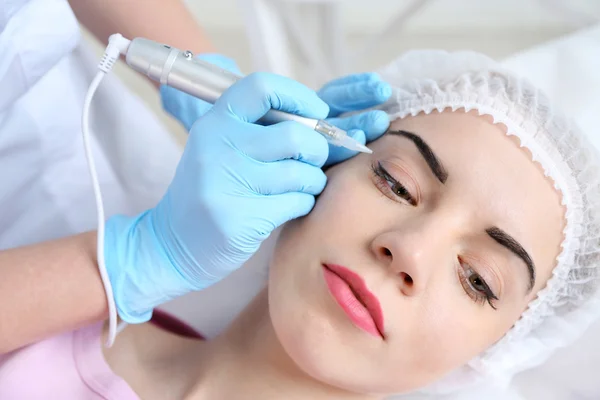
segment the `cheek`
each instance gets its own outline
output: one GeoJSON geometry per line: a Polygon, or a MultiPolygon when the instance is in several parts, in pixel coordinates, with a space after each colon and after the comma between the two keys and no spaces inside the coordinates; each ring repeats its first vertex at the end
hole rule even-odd
{"type": "Polygon", "coordinates": [[[391,329],[397,334],[393,341],[393,347],[387,365],[403,366],[399,370],[407,369],[411,371],[413,381],[423,385],[433,382],[452,370],[464,365],[492,345],[506,333],[514,320],[513,316],[501,312],[491,311],[484,307],[472,304],[470,300],[457,291],[463,289],[455,287],[455,282],[450,283],[446,275],[443,280],[440,273],[440,279],[432,283],[422,298],[415,304],[402,309],[393,317],[395,326],[391,329]]]}
{"type": "Polygon", "coordinates": [[[314,244],[327,242],[332,244],[336,242],[342,243],[359,232],[362,227],[371,220],[370,216],[377,190],[370,179],[370,171],[368,161],[358,157],[330,169],[327,174],[328,180],[326,188],[318,197],[314,208],[307,216],[288,223],[282,231],[280,242],[282,246],[289,248],[303,245],[309,248],[314,244]]]}
{"type": "Polygon", "coordinates": [[[373,204],[367,198],[371,193],[366,186],[370,184],[367,166],[353,162],[356,158],[332,168],[328,172],[328,182],[325,189],[318,198],[312,211],[305,217],[288,222],[283,228],[279,236],[271,262],[269,281],[270,287],[275,288],[284,287],[293,284],[295,274],[308,262],[309,255],[322,253],[325,248],[331,256],[334,250],[344,251],[349,241],[355,241],[354,236],[360,232],[360,227],[369,221],[368,211],[373,204]]]}
{"type": "Polygon", "coordinates": [[[423,381],[434,379],[445,372],[464,364],[472,356],[487,346],[479,344],[480,340],[479,335],[471,328],[469,320],[465,314],[465,305],[445,282],[443,286],[435,285],[440,288],[428,291],[415,307],[408,307],[409,314],[395,320],[400,323],[396,330],[399,334],[398,342],[395,353],[409,362],[409,367],[421,372],[423,381]],[[407,318],[410,325],[402,329],[402,320],[407,318]],[[419,350],[406,353],[406,348],[419,350]]]}
{"type": "MultiPolygon", "coordinates": [[[[343,243],[349,240],[360,226],[355,220],[369,205],[364,198],[366,179],[359,172],[369,171],[367,167],[360,167],[358,163],[353,162],[356,158],[329,169],[327,186],[318,198],[313,209],[307,216],[288,222],[283,228],[277,242],[271,262],[269,284],[270,288],[279,288],[294,285],[294,278],[308,263],[315,262],[312,258],[324,255],[324,249],[344,249],[343,243]]],[[[291,296],[282,295],[282,301],[290,301],[291,296]]]]}
{"type": "Polygon", "coordinates": [[[328,182],[327,186],[319,198],[313,210],[306,219],[312,228],[321,232],[326,232],[328,237],[353,238],[357,240],[360,236],[361,231],[366,230],[378,223],[373,222],[380,213],[376,208],[382,194],[374,185],[371,175],[370,158],[358,156],[356,158],[328,174],[328,182]]]}

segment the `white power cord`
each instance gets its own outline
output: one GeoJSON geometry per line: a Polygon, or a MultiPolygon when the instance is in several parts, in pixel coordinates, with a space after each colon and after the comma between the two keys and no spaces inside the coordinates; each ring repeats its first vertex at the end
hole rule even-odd
{"type": "Polygon", "coordinates": [[[91,146],[89,122],[89,117],[92,99],[97,89],[105,75],[109,73],[121,54],[125,54],[129,45],[130,41],[119,34],[115,34],[110,37],[108,45],[98,66],[99,71],[91,83],[85,98],[84,103],[82,117],[82,126],[83,140],[94,192],[97,209],[98,228],[97,231],[97,260],[99,270],[104,287],[108,303],[109,317],[109,331],[106,346],[110,348],[113,344],[117,334],[121,330],[117,325],[117,314],[112,287],[109,279],[104,257],[104,241],[105,219],[102,197],[91,146]]]}

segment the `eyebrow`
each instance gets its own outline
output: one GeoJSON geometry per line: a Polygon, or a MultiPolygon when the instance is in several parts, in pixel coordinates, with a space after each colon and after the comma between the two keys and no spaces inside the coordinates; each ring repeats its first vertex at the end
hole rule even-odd
{"type": "Polygon", "coordinates": [[[431,170],[438,180],[444,185],[448,177],[448,174],[445,168],[431,148],[421,137],[414,133],[402,130],[394,131],[396,130],[390,130],[386,133],[406,138],[412,141],[417,148],[431,170]]]}
{"type": "MultiPolygon", "coordinates": [[[[486,233],[499,244],[509,250],[523,261],[526,265],[529,276],[529,284],[527,294],[531,291],[535,285],[536,271],[532,259],[526,250],[511,236],[508,233],[497,227],[486,228],[486,233]]],[[[389,130],[387,133],[409,139],[413,142],[425,160],[432,172],[443,185],[448,178],[448,174],[443,165],[430,147],[421,137],[414,133],[402,130],[389,130]]]]}
{"type": "Polygon", "coordinates": [[[525,264],[527,268],[529,276],[529,284],[527,292],[528,293],[532,290],[535,284],[536,270],[533,261],[527,252],[516,240],[503,230],[497,227],[485,229],[487,234],[498,243],[506,248],[519,257],[525,264]]]}

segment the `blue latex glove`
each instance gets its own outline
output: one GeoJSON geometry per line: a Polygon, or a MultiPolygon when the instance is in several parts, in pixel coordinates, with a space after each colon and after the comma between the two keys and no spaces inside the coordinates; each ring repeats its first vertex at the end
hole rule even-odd
{"type": "Polygon", "coordinates": [[[321,168],[328,157],[328,144],[322,136],[313,130],[295,122],[284,122],[265,127],[254,123],[272,108],[312,118],[326,118],[330,109],[313,91],[294,81],[277,75],[258,73],[244,78],[229,88],[206,114],[194,123],[175,176],[165,195],[156,207],[135,217],[115,216],[106,223],[105,248],[106,263],[119,315],[125,322],[138,323],[149,319],[153,307],[193,290],[200,290],[220,280],[248,260],[273,230],[287,221],[307,214],[313,207],[316,197],[324,188],[327,179],[321,168]]]}
{"type": "MultiPolygon", "coordinates": [[[[346,130],[348,134],[363,144],[373,141],[382,135],[389,127],[389,118],[385,112],[378,110],[367,111],[343,118],[337,117],[342,113],[367,109],[380,104],[388,100],[392,93],[392,89],[388,83],[382,81],[376,73],[363,73],[346,76],[332,81],[323,86],[318,92],[319,97],[329,105],[330,111],[327,121],[340,128],[346,130]]],[[[330,151],[326,166],[346,160],[358,153],[341,147],[330,145],[330,151]]]]}
{"type": "MultiPolygon", "coordinates": [[[[385,102],[390,96],[392,91],[389,85],[381,80],[376,73],[364,73],[351,75],[334,80],[326,84],[318,92],[319,97],[329,105],[330,109],[327,121],[347,131],[353,137],[363,144],[374,140],[383,134],[389,126],[389,119],[384,111],[369,111],[344,118],[337,117],[344,112],[363,110],[385,102]]],[[[163,85],[160,90],[163,108],[172,116],[181,122],[188,131],[196,120],[211,108],[210,104],[180,91],[163,85]]],[[[234,60],[218,54],[201,54],[199,58],[241,75],[241,73],[234,60]]],[[[334,164],[349,158],[357,153],[341,147],[330,145],[330,154],[326,166],[334,164]]]]}
{"type": "MultiPolygon", "coordinates": [[[[212,106],[211,104],[173,88],[165,85],[161,85],[160,90],[161,101],[163,109],[182,124],[188,132],[196,120],[206,113],[212,106]]],[[[219,54],[201,54],[197,58],[216,65],[237,74],[242,75],[235,61],[229,58],[219,54]]]]}

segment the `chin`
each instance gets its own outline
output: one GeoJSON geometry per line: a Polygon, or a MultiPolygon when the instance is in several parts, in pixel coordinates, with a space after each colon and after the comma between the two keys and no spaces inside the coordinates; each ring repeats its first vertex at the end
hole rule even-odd
{"type": "MultiPolygon", "coordinates": [[[[310,301],[304,303],[302,308],[298,307],[301,300],[291,301],[293,294],[289,293],[284,297],[277,296],[277,292],[269,290],[269,312],[275,334],[283,350],[292,363],[304,374],[325,386],[332,394],[338,392],[348,392],[367,395],[396,392],[381,390],[389,386],[381,381],[385,372],[381,368],[376,368],[379,358],[370,347],[365,345],[363,333],[345,325],[340,326],[318,308],[311,309],[310,301]]],[[[394,387],[399,382],[394,380],[394,387]]]]}

